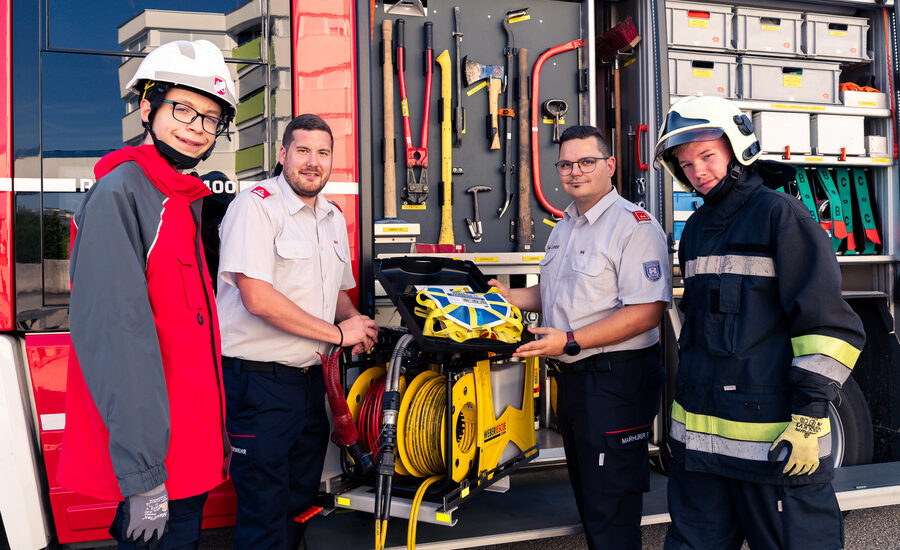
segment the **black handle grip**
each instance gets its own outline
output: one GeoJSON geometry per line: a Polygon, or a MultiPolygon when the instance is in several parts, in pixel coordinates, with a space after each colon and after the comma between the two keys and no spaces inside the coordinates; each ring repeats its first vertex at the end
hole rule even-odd
{"type": "Polygon", "coordinates": [[[433,23],[429,21],[424,23],[425,41],[425,50],[433,50],[433,23]]]}
{"type": "Polygon", "coordinates": [[[397,19],[395,22],[395,28],[394,30],[396,38],[396,43],[398,48],[405,48],[405,19],[397,19]]]}

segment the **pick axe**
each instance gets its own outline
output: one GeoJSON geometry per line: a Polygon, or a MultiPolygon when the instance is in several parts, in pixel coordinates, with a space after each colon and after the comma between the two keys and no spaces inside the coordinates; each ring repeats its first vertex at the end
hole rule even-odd
{"type": "Polygon", "coordinates": [[[468,87],[481,79],[488,79],[489,90],[489,106],[490,150],[496,150],[500,149],[499,129],[498,120],[498,99],[505,76],[503,66],[499,65],[486,65],[473,61],[466,57],[465,60],[465,74],[468,87]]]}

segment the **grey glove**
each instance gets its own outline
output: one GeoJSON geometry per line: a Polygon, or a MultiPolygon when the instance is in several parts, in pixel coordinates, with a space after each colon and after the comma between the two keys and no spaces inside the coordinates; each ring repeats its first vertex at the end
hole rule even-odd
{"type": "Polygon", "coordinates": [[[162,537],[166,530],[169,515],[168,508],[168,495],[164,483],[149,491],[128,497],[125,502],[125,510],[126,518],[124,528],[125,540],[137,542],[139,545],[155,543],[162,537]]]}

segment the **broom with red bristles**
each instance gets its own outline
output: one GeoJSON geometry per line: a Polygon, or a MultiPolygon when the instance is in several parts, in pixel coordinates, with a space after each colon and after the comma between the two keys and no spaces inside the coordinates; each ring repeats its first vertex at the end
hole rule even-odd
{"type": "MultiPolygon", "coordinates": [[[[630,16],[597,38],[596,54],[598,59],[602,60],[613,57],[615,111],[615,156],[621,157],[622,144],[621,105],[619,63],[619,56],[622,51],[632,49],[640,42],[641,38],[634,25],[630,16]]],[[[615,170],[617,193],[622,194],[622,170],[615,170]]]]}

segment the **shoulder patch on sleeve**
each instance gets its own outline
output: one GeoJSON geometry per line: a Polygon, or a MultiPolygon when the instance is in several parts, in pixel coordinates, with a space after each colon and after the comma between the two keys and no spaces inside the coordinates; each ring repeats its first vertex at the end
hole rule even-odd
{"type": "Polygon", "coordinates": [[[632,214],[637,222],[641,223],[650,222],[652,219],[650,215],[646,212],[642,210],[636,210],[632,212],[632,214]]]}
{"type": "Polygon", "coordinates": [[[255,195],[263,199],[265,199],[272,194],[262,186],[260,185],[250,191],[250,193],[255,195]]]}

